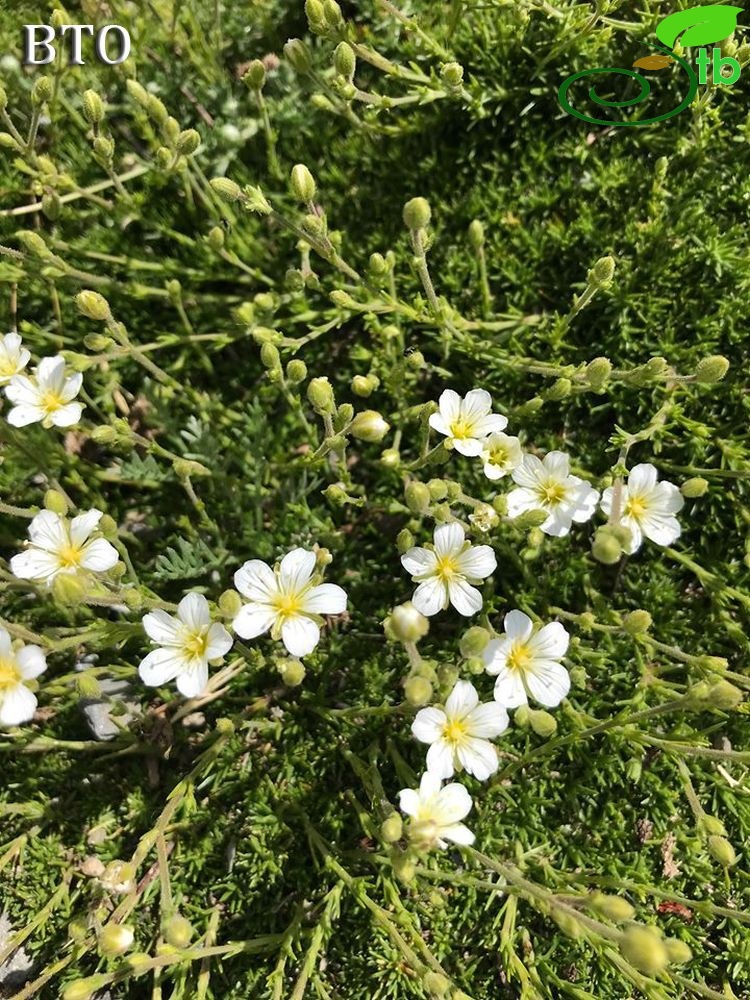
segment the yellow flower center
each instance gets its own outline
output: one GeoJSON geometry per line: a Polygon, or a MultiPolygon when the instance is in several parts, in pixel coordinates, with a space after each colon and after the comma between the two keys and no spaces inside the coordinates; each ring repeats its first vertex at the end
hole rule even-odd
{"type": "Polygon", "coordinates": [[[446,581],[451,579],[458,574],[455,558],[449,554],[445,556],[438,557],[435,569],[435,573],[441,580],[446,581]]]}
{"type": "Polygon", "coordinates": [[[462,741],[466,734],[466,728],[463,720],[459,719],[448,720],[443,730],[443,736],[448,742],[456,744],[462,741]]]}
{"type": "Polygon", "coordinates": [[[69,541],[58,550],[57,557],[62,568],[74,568],[80,565],[82,555],[82,551],[81,547],[76,545],[69,541]]]}
{"type": "Polygon", "coordinates": [[[474,425],[473,422],[463,417],[460,417],[451,424],[451,431],[452,437],[463,440],[473,436],[474,425]]]}
{"type": "Polygon", "coordinates": [[[511,669],[522,673],[526,671],[532,662],[532,655],[527,645],[522,642],[516,642],[512,646],[507,658],[507,666],[511,669]]]}
{"type": "Polygon", "coordinates": [[[553,507],[564,501],[566,496],[565,485],[555,480],[548,480],[539,484],[536,489],[537,495],[540,501],[549,506],[553,507]]]}
{"type": "Polygon", "coordinates": [[[0,659],[0,695],[8,690],[16,686],[22,679],[21,675],[14,658],[4,657],[0,659]]]}
{"type": "Polygon", "coordinates": [[[498,466],[504,466],[507,462],[509,458],[509,450],[504,446],[500,445],[495,447],[489,451],[488,458],[489,463],[498,466]]]}
{"type": "Polygon", "coordinates": [[[634,495],[636,496],[629,496],[624,508],[625,515],[630,516],[637,520],[644,516],[647,510],[647,504],[642,496],[634,495]]]}
{"type": "Polygon", "coordinates": [[[279,615],[286,617],[294,615],[300,612],[302,603],[298,594],[279,594],[274,600],[274,605],[279,615]]]}
{"type": "Polygon", "coordinates": [[[7,357],[0,360],[0,377],[14,376],[17,372],[17,363],[13,360],[7,357]]]}
{"type": "Polygon", "coordinates": [[[58,393],[52,390],[48,390],[42,394],[40,401],[40,406],[46,413],[51,414],[64,405],[64,401],[58,393]]]}
{"type": "Polygon", "coordinates": [[[184,649],[187,654],[192,657],[201,657],[205,656],[208,643],[208,629],[206,628],[188,634],[185,638],[184,643],[184,649]]]}

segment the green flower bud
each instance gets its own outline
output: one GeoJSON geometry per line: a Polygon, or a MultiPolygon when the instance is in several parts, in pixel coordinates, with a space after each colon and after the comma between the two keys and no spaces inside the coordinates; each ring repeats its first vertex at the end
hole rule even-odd
{"type": "Polygon", "coordinates": [[[92,147],[95,154],[101,162],[109,163],[113,160],[115,145],[112,139],[108,137],[99,135],[94,139],[92,147]]]}
{"type": "Polygon", "coordinates": [[[323,3],[319,0],[305,0],[305,11],[308,21],[310,29],[314,33],[319,33],[325,29],[325,17],[323,3]]]}
{"type": "Polygon", "coordinates": [[[413,231],[423,230],[429,225],[431,218],[431,209],[427,199],[420,197],[412,199],[405,204],[403,211],[403,219],[406,226],[413,231]]]}
{"type": "Polygon", "coordinates": [[[423,353],[420,351],[412,351],[406,355],[406,361],[408,366],[413,370],[418,370],[425,366],[425,359],[423,353]]]}
{"type": "Polygon", "coordinates": [[[545,392],[545,399],[548,401],[559,401],[569,396],[572,389],[572,384],[569,378],[560,378],[545,392]]]}
{"type": "Polygon", "coordinates": [[[101,978],[98,976],[94,976],[84,979],[76,980],[66,986],[61,995],[61,1000],[92,1000],[95,991],[101,984],[101,978]]]}
{"type": "Polygon", "coordinates": [[[109,922],[102,930],[98,938],[98,947],[101,954],[108,957],[120,956],[130,949],[134,940],[134,931],[128,926],[109,922]]]}
{"type": "Polygon", "coordinates": [[[389,431],[391,425],[375,410],[365,410],[357,414],[350,425],[349,430],[353,437],[359,440],[376,443],[381,441],[389,431]]]}
{"type": "Polygon", "coordinates": [[[45,492],[44,499],[44,508],[62,516],[67,514],[69,509],[67,500],[61,492],[55,489],[50,489],[45,492]]]}
{"type": "Polygon", "coordinates": [[[139,976],[147,972],[152,968],[151,959],[148,954],[141,952],[137,952],[127,956],[126,961],[127,965],[132,971],[134,975],[139,976]]]}
{"type": "Polygon", "coordinates": [[[557,732],[557,721],[550,713],[544,710],[529,710],[528,722],[532,730],[539,736],[545,739],[551,738],[557,732]]]}
{"type": "Polygon", "coordinates": [[[657,931],[650,927],[636,924],[626,929],[623,933],[619,943],[620,952],[627,962],[646,975],[654,976],[664,971],[668,964],[668,954],[663,941],[657,931]]]}
{"type": "Polygon", "coordinates": [[[307,366],[303,360],[299,359],[292,359],[288,364],[286,370],[286,376],[288,381],[293,385],[298,385],[306,379],[307,375],[307,366]]]}
{"type": "Polygon", "coordinates": [[[132,587],[125,590],[122,594],[123,603],[132,610],[137,611],[143,607],[143,598],[139,592],[139,591],[132,587]]]}
{"type": "Polygon", "coordinates": [[[718,382],[722,380],[728,372],[730,365],[729,361],[724,357],[720,355],[716,355],[702,359],[697,366],[695,374],[695,379],[698,383],[705,384],[710,384],[718,382]]]}
{"type": "Polygon", "coordinates": [[[580,922],[571,913],[553,908],[550,913],[551,917],[565,935],[573,939],[577,939],[581,937],[583,933],[583,928],[580,922]]]}
{"type": "Polygon", "coordinates": [[[330,414],[334,412],[335,404],[333,389],[327,377],[317,377],[312,379],[308,385],[307,395],[308,400],[318,414],[330,414]]]}
{"type": "Polygon", "coordinates": [[[496,513],[501,517],[506,517],[508,512],[507,495],[505,494],[497,495],[492,502],[492,506],[496,513]]]}
{"type": "Polygon", "coordinates": [[[175,144],[177,152],[183,155],[191,155],[198,149],[201,144],[201,138],[199,133],[194,129],[188,129],[179,133],[175,144]]]}
{"type": "Polygon", "coordinates": [[[208,232],[207,241],[212,250],[217,252],[223,249],[225,242],[225,230],[220,226],[215,226],[208,232]]]}
{"type": "Polygon", "coordinates": [[[91,437],[96,443],[106,445],[114,443],[118,437],[117,431],[111,425],[104,425],[94,428],[91,433],[91,437]]]}
{"type": "Polygon", "coordinates": [[[171,150],[166,146],[160,146],[156,152],[156,162],[160,169],[164,170],[168,170],[172,165],[173,158],[171,150]]]}
{"type": "Polygon", "coordinates": [[[612,363],[605,357],[597,357],[590,362],[586,367],[585,372],[586,379],[591,388],[597,391],[603,389],[610,377],[612,370],[612,363]]]}
{"type": "Polygon", "coordinates": [[[420,514],[426,513],[429,507],[431,499],[429,489],[426,484],[415,480],[410,480],[405,487],[405,500],[408,507],[413,513],[420,514]]]}
{"type": "Polygon", "coordinates": [[[296,72],[304,75],[309,73],[312,69],[312,59],[308,48],[302,40],[294,38],[287,41],[283,49],[285,57],[296,72]]]}
{"type": "Polygon", "coordinates": [[[0,83],[0,110],[4,110],[7,106],[7,93],[4,87],[0,83]]]}
{"type": "MultiPolygon", "coordinates": [[[[534,509],[525,512],[512,519],[514,526],[523,529],[530,529],[541,526],[547,520],[548,516],[547,512],[541,509],[534,509]]],[[[497,505],[493,502],[494,509],[499,513],[497,505]]]]}
{"type": "Polygon", "coordinates": [[[17,150],[21,148],[13,137],[13,136],[6,132],[0,132],[0,149],[4,148],[12,150],[17,150]]]}
{"type": "Polygon", "coordinates": [[[622,625],[625,632],[631,635],[643,634],[649,630],[653,621],[652,617],[648,611],[641,609],[637,609],[625,615],[623,619],[622,625]]]}
{"type": "Polygon", "coordinates": [[[595,892],[590,897],[589,904],[598,914],[616,923],[620,923],[633,920],[635,916],[635,908],[622,897],[604,894],[600,892],[595,892]]]}
{"type": "Polygon", "coordinates": [[[529,727],[531,710],[527,704],[521,704],[516,710],[513,717],[513,720],[516,725],[524,729],[529,727]]]}
{"type": "Polygon", "coordinates": [[[328,487],[322,493],[333,503],[339,506],[343,506],[347,504],[350,499],[343,485],[339,483],[328,485],[328,487]]]}
{"type": "Polygon", "coordinates": [[[103,119],[105,115],[105,106],[100,96],[96,91],[89,89],[84,92],[83,99],[83,113],[86,120],[89,124],[99,124],[103,119]]]}
{"type": "Polygon", "coordinates": [[[50,258],[52,255],[45,242],[36,232],[28,230],[21,230],[16,234],[19,240],[27,251],[41,258],[50,258]]]}
{"type": "Polygon", "coordinates": [[[264,342],[261,347],[261,361],[265,368],[272,369],[280,367],[280,357],[278,349],[275,345],[269,342],[264,342]]]}
{"type": "Polygon", "coordinates": [[[295,687],[300,685],[303,681],[306,674],[305,667],[299,659],[293,658],[288,658],[277,661],[276,666],[284,684],[288,687],[295,687]]]}
{"type": "Polygon", "coordinates": [[[334,54],[334,65],[337,73],[349,80],[351,80],[354,75],[356,67],[356,58],[353,48],[346,42],[342,40],[336,48],[334,54]]]}
{"type": "Polygon", "coordinates": [[[736,708],[743,700],[743,692],[737,687],[726,680],[720,680],[710,686],[706,699],[711,707],[721,710],[730,710],[736,708]]]}
{"type": "Polygon", "coordinates": [[[665,938],[664,943],[667,952],[668,960],[670,965],[682,965],[691,961],[693,956],[690,947],[684,942],[676,938],[665,938]]]}
{"type": "Polygon", "coordinates": [[[459,649],[462,657],[467,659],[481,655],[491,638],[489,631],[481,626],[472,626],[462,636],[459,643],[459,649]]]}
{"type": "Polygon", "coordinates": [[[436,1000],[442,1000],[447,997],[450,989],[450,982],[444,975],[430,970],[424,977],[423,982],[424,989],[429,993],[430,997],[436,1000]]]}
{"type": "Polygon", "coordinates": [[[228,618],[235,618],[243,606],[243,602],[239,593],[232,589],[228,589],[221,594],[218,600],[218,606],[222,614],[228,618]]]}
{"type": "Polygon", "coordinates": [[[725,868],[729,868],[735,864],[737,860],[735,851],[731,843],[724,836],[713,835],[708,838],[708,848],[710,853],[715,860],[725,868]]]}
{"type": "Polygon", "coordinates": [[[390,448],[383,451],[379,460],[384,467],[391,469],[395,469],[399,467],[400,463],[400,454],[398,449],[390,448]]]}
{"type": "Polygon", "coordinates": [[[71,573],[60,573],[55,578],[52,585],[52,592],[56,601],[62,605],[68,606],[72,606],[80,604],[86,596],[86,582],[80,577],[71,573]]]}
{"type": "Polygon", "coordinates": [[[588,273],[587,278],[590,283],[600,288],[607,288],[612,282],[615,270],[615,260],[610,255],[599,259],[588,273]]]}
{"type": "Polygon", "coordinates": [[[401,817],[398,813],[394,811],[385,819],[381,825],[380,830],[381,837],[384,842],[390,844],[397,842],[401,839],[403,832],[403,822],[401,817]]]}
{"type": "Polygon", "coordinates": [[[163,933],[167,942],[174,947],[180,949],[186,948],[190,943],[194,935],[194,930],[190,922],[183,916],[178,914],[174,914],[167,919],[163,925],[163,933]]]}
{"type": "Polygon", "coordinates": [[[380,252],[375,252],[370,255],[368,263],[368,267],[371,274],[376,277],[381,277],[387,273],[388,267],[384,257],[380,252]]]}
{"type": "Polygon", "coordinates": [[[343,23],[343,18],[340,6],[335,0],[323,0],[323,12],[326,25],[330,28],[335,28],[340,27],[343,23]]]}
{"type": "Polygon", "coordinates": [[[420,707],[429,704],[432,698],[433,692],[432,684],[423,677],[415,676],[411,676],[404,682],[404,691],[406,700],[412,707],[420,707]]]}
{"type": "Polygon", "coordinates": [[[484,245],[485,240],[485,236],[483,224],[478,220],[473,220],[468,227],[468,232],[469,242],[473,249],[477,251],[484,245]]]}
{"type": "Polygon", "coordinates": [[[726,829],[721,820],[717,817],[706,814],[703,814],[698,821],[698,826],[701,832],[707,836],[715,835],[721,837],[726,837],[726,829]]]}
{"type": "Polygon", "coordinates": [[[702,497],[709,489],[709,484],[706,479],[699,477],[694,477],[685,481],[681,487],[681,494],[688,499],[702,497]]]}
{"type": "Polygon", "coordinates": [[[47,219],[54,222],[59,218],[61,207],[61,201],[59,195],[53,191],[48,191],[43,195],[41,205],[43,213],[47,219]]]}
{"type": "Polygon", "coordinates": [[[257,91],[262,89],[266,81],[266,68],[261,60],[256,59],[251,61],[242,79],[248,86],[257,91]]]}
{"type": "Polygon", "coordinates": [[[48,76],[41,76],[34,82],[31,92],[31,100],[33,105],[37,108],[48,101],[51,97],[53,88],[52,81],[48,76]]]}
{"type": "Polygon", "coordinates": [[[149,94],[144,87],[135,80],[130,79],[126,81],[126,87],[131,97],[140,105],[145,108],[147,106],[149,98],[149,94]]]}
{"type": "Polygon", "coordinates": [[[402,554],[415,545],[415,541],[414,537],[410,529],[405,528],[398,533],[396,542],[399,553],[402,554]]]}
{"type": "Polygon", "coordinates": [[[154,95],[149,93],[146,102],[145,106],[148,113],[154,120],[157,124],[162,125],[166,124],[169,114],[166,107],[162,101],[154,95]]]}
{"type": "Polygon", "coordinates": [[[210,185],[215,192],[224,200],[230,202],[235,202],[239,200],[243,197],[243,193],[238,184],[226,177],[216,177],[210,180],[210,185]]]}
{"type": "Polygon", "coordinates": [[[389,630],[398,641],[414,643],[423,638],[429,631],[429,620],[415,608],[411,602],[406,602],[393,608],[388,618],[389,630]]]}
{"type": "Polygon", "coordinates": [[[299,201],[308,204],[314,200],[316,193],[316,186],[314,178],[308,169],[304,164],[297,164],[292,168],[291,175],[291,188],[294,195],[299,201]]]}
{"type": "Polygon", "coordinates": [[[369,397],[377,386],[379,380],[374,376],[369,376],[355,375],[350,383],[350,387],[353,393],[361,398],[365,398],[369,397]]]}
{"type": "Polygon", "coordinates": [[[441,79],[448,90],[455,90],[460,89],[463,81],[464,72],[463,68],[458,62],[449,62],[444,64],[441,70],[441,79]]]}
{"type": "Polygon", "coordinates": [[[609,531],[606,525],[597,529],[595,533],[592,545],[592,554],[596,560],[606,565],[611,565],[617,563],[620,559],[622,555],[622,546],[610,529],[609,531]]]}
{"type": "Polygon", "coordinates": [[[392,860],[393,871],[397,878],[404,884],[409,885],[413,880],[415,875],[416,865],[411,855],[406,852],[397,852],[392,860]]]}

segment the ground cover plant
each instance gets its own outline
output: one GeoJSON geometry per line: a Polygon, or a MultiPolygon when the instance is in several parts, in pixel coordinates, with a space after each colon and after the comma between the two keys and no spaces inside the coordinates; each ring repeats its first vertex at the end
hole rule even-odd
{"type": "MultiPolygon", "coordinates": [[[[0,914],[0,993],[9,997],[266,998],[745,997],[749,991],[747,619],[750,569],[745,351],[750,274],[747,88],[706,85],[686,112],[649,128],[592,128],[562,112],[555,95],[563,78],[589,66],[632,66],[675,3],[405,2],[111,3],[67,8],[16,5],[0,24],[0,544],[0,914]],[[21,23],[121,23],[134,40],[125,63],[21,67],[21,23]]],[[[679,102],[678,75],[654,77],[652,101],[679,102]]],[[[749,62],[741,21],[722,49],[749,62]]]]}

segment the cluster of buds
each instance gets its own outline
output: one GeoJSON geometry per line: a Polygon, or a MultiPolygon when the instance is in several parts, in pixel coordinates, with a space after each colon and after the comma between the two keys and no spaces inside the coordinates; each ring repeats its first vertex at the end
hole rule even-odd
{"type": "Polygon", "coordinates": [[[187,166],[187,158],[195,154],[201,144],[201,138],[197,130],[191,128],[183,130],[177,120],[171,116],[163,102],[154,94],[150,93],[134,79],[128,79],[127,88],[131,97],[143,110],[158,131],[163,144],[157,147],[155,157],[158,166],[168,172],[185,170],[187,166]]]}

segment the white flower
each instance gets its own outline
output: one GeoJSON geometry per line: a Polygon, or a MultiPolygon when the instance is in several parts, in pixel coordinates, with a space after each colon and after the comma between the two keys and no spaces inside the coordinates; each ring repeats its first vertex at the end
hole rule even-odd
{"type": "Polygon", "coordinates": [[[25,551],[12,557],[10,561],[11,570],[16,577],[45,583],[49,587],[59,574],[72,574],[83,576],[92,573],[103,573],[115,566],[118,560],[118,552],[105,538],[90,538],[102,516],[102,512],[94,508],[75,517],[69,522],[65,517],[48,510],[43,510],[33,518],[28,527],[29,540],[25,551]]]}
{"type": "Polygon", "coordinates": [[[417,584],[411,603],[423,614],[430,617],[452,604],[459,613],[468,617],[480,611],[482,606],[482,594],[469,584],[480,582],[493,573],[497,564],[493,549],[487,545],[473,546],[465,540],[465,532],[460,524],[453,522],[436,528],[434,534],[434,544],[433,548],[413,547],[401,556],[401,563],[417,584]]]}
{"type": "Polygon", "coordinates": [[[484,475],[491,480],[499,480],[511,472],[521,464],[523,457],[522,449],[518,438],[499,432],[490,435],[483,443],[481,454],[484,465],[484,475]]]}
{"type": "Polygon", "coordinates": [[[73,425],[80,420],[83,407],[82,403],[72,402],[80,390],[83,376],[78,372],[67,377],[64,357],[59,356],[42,358],[33,376],[14,375],[4,390],[8,399],[14,405],[7,417],[9,424],[20,427],[40,421],[45,427],[55,426],[62,427],[73,425]]]}
{"type": "Polygon", "coordinates": [[[590,519],[594,514],[599,495],[589,482],[569,473],[569,456],[562,452],[554,451],[547,454],[543,461],[534,455],[524,454],[521,465],[512,471],[512,478],[519,488],[512,490],[507,496],[509,517],[514,518],[528,511],[540,509],[549,515],[540,527],[547,534],[559,537],[568,535],[573,521],[581,523],[590,519]]]}
{"type": "Polygon", "coordinates": [[[222,624],[211,622],[208,602],[202,594],[188,593],[178,604],[176,617],[158,609],[143,616],[143,627],[148,636],[157,647],[142,660],[139,666],[140,677],[148,686],[159,686],[175,679],[178,691],[186,698],[198,697],[205,689],[209,678],[208,664],[221,659],[231,648],[234,640],[222,624]]]}
{"type": "MultiPolygon", "coordinates": [[[[671,545],[681,534],[681,528],[675,514],[681,510],[684,504],[684,499],[678,487],[666,481],[657,482],[658,472],[652,464],[644,463],[635,466],[630,470],[626,484],[622,485],[620,515],[617,523],[630,530],[631,542],[624,550],[631,555],[641,546],[644,536],[658,545],[665,546],[671,545]]],[[[612,509],[613,487],[604,490],[601,502],[602,510],[609,516],[612,509]]]]}
{"type": "Polygon", "coordinates": [[[412,732],[417,739],[430,745],[427,755],[427,769],[441,778],[450,778],[456,770],[464,769],[480,780],[486,780],[497,770],[498,756],[490,740],[504,731],[508,725],[507,710],[496,701],[480,705],[476,689],[470,682],[458,680],[446,701],[444,709],[433,707],[423,708],[417,714],[412,725],[412,732]]]}
{"type": "Polygon", "coordinates": [[[299,657],[309,654],[320,641],[320,615],[342,614],[346,609],[347,597],[343,588],[333,584],[316,584],[313,580],[316,564],[316,553],[299,547],[285,555],[276,569],[259,560],[249,560],[233,575],[236,589],[249,600],[234,618],[233,627],[236,633],[246,639],[254,638],[269,630],[274,639],[280,638],[291,655],[299,657]]]}
{"type": "Polygon", "coordinates": [[[569,634],[560,622],[551,622],[534,633],[531,619],[520,610],[513,610],[504,617],[504,635],[489,642],[482,654],[487,672],[497,676],[494,692],[495,699],[508,708],[514,708],[527,703],[529,696],[545,707],[555,707],[565,698],[570,688],[570,678],[567,670],[559,661],[566,653],[569,642],[569,634]]]}
{"type": "Polygon", "coordinates": [[[446,444],[465,456],[479,456],[482,450],[484,439],[490,434],[504,430],[508,422],[506,416],[491,414],[492,400],[490,394],[481,388],[470,391],[463,399],[453,390],[444,390],[439,399],[439,412],[433,413],[429,418],[430,427],[448,438],[446,444]]]}
{"type": "Polygon", "coordinates": [[[32,719],[37,706],[37,697],[24,683],[37,677],[47,669],[45,656],[41,648],[35,645],[23,645],[14,649],[9,633],[0,627],[0,726],[8,727],[20,725],[32,719]]]}
{"type": "Polygon", "coordinates": [[[14,376],[23,371],[31,357],[28,350],[22,347],[22,338],[16,333],[9,333],[0,338],[0,385],[4,385],[14,376]]]}
{"type": "Polygon", "coordinates": [[[451,783],[441,788],[442,780],[434,773],[427,771],[422,776],[419,789],[403,789],[398,793],[400,809],[411,819],[410,836],[429,846],[435,845],[446,849],[448,840],[463,845],[471,845],[474,841],[474,834],[461,822],[472,808],[472,800],[466,788],[459,783],[451,783]]]}

